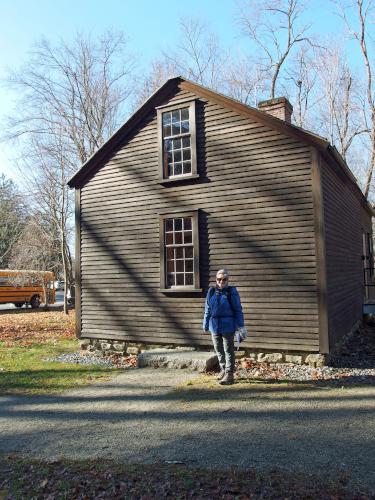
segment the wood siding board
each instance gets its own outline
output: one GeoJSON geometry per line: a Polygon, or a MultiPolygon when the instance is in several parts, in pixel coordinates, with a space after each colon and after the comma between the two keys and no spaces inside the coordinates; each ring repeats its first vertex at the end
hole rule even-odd
{"type": "MultiPolygon", "coordinates": [[[[235,171],[232,174],[228,173],[223,173],[219,175],[212,174],[210,177],[211,181],[219,181],[230,180],[234,186],[243,182],[244,175],[251,175],[254,183],[254,188],[262,186],[268,186],[271,180],[277,185],[292,184],[299,181],[307,175],[310,170],[309,166],[305,161],[297,166],[288,162],[286,167],[277,168],[273,167],[272,170],[258,168],[252,173],[247,164],[245,169],[240,169],[237,164],[235,171]]],[[[134,192],[134,188],[138,188],[143,185],[139,182],[123,186],[116,184],[116,178],[111,180],[110,187],[103,193],[103,183],[98,185],[96,189],[85,194],[85,201],[106,199],[109,195],[127,196],[134,192]]],[[[190,186],[176,186],[174,191],[180,193],[192,191],[190,186]]],[[[154,189],[151,188],[144,191],[150,195],[154,193],[154,189]]],[[[121,181],[121,174],[117,179],[121,181]]]]}
{"type": "MultiPolygon", "coordinates": [[[[289,171],[295,165],[302,164],[308,169],[310,165],[309,160],[310,154],[307,148],[306,151],[296,153],[295,150],[288,155],[278,159],[273,157],[259,160],[255,158],[250,162],[245,158],[232,163],[229,160],[224,167],[220,159],[209,162],[212,169],[212,175],[225,175],[229,176],[232,172],[238,172],[243,175],[253,170],[253,175],[257,173],[262,174],[261,168],[275,170],[276,172],[289,171]]],[[[100,171],[98,175],[94,176],[87,187],[85,193],[95,192],[96,187],[102,192],[105,184],[107,189],[112,186],[116,187],[115,180],[122,180],[124,169],[129,174],[134,171],[135,179],[128,179],[129,184],[135,183],[139,187],[143,187],[143,189],[152,188],[152,186],[143,184],[147,181],[156,180],[155,169],[155,161],[153,157],[147,162],[143,161],[139,163],[142,167],[142,177],[137,176],[137,167],[138,163],[133,162],[125,162],[121,159],[110,167],[100,171]]],[[[127,188],[128,183],[122,187],[127,188]]]]}
{"type": "Polygon", "coordinates": [[[321,353],[329,353],[329,348],[328,323],[327,300],[326,271],[325,237],[324,214],[322,194],[320,158],[317,150],[312,148],[312,189],[314,204],[314,219],[315,231],[316,253],[317,286],[319,310],[319,348],[321,353]]]}
{"type": "Polygon", "coordinates": [[[321,164],[322,189],[324,201],[324,221],[326,229],[327,292],[327,300],[330,342],[332,346],[338,343],[350,330],[355,323],[362,318],[363,286],[363,280],[361,254],[362,238],[360,226],[360,213],[363,208],[362,202],[349,184],[345,175],[337,169],[323,160],[321,164]]]}

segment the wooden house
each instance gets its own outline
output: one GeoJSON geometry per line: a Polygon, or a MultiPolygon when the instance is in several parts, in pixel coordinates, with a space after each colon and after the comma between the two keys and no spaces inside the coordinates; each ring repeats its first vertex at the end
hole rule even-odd
{"type": "Polygon", "coordinates": [[[291,104],[284,98],[263,102],[255,109],[177,76],[169,80],[88,160],[68,183],[76,191],[76,293],[77,333],[80,338],[126,340],[140,343],[211,346],[211,339],[202,334],[202,320],[205,295],[219,268],[227,267],[240,293],[249,334],[245,347],[264,351],[327,353],[361,320],[365,297],[364,268],[371,260],[371,210],[347,165],[327,140],[291,124],[291,104]]]}

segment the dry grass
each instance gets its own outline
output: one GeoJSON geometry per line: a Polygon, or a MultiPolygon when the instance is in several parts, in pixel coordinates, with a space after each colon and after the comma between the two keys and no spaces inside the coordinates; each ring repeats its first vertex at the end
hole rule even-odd
{"type": "Polygon", "coordinates": [[[95,499],[100,498],[123,499],[214,499],[238,500],[253,499],[299,499],[340,500],[359,499],[364,500],[374,498],[373,493],[357,488],[350,487],[344,472],[333,477],[322,478],[307,474],[295,473],[275,469],[260,472],[254,469],[243,470],[234,468],[225,471],[206,468],[194,469],[181,465],[165,464],[161,463],[152,465],[148,464],[127,465],[103,460],[75,462],[64,460],[56,460],[52,462],[32,461],[15,457],[0,459],[0,498],[7,499],[24,498],[47,499],[95,499]]]}
{"type": "Polygon", "coordinates": [[[56,342],[75,338],[75,311],[69,311],[69,315],[66,315],[62,312],[57,311],[27,310],[21,310],[5,314],[0,314],[0,341],[6,347],[23,346],[27,346],[35,344],[43,344],[56,342]]]}

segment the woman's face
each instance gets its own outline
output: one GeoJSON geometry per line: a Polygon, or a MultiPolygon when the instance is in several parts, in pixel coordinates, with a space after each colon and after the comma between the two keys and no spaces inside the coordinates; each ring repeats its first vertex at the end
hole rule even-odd
{"type": "Polygon", "coordinates": [[[223,287],[227,286],[228,282],[228,277],[224,275],[221,273],[219,273],[216,277],[216,281],[217,285],[219,288],[223,288],[223,287]]]}

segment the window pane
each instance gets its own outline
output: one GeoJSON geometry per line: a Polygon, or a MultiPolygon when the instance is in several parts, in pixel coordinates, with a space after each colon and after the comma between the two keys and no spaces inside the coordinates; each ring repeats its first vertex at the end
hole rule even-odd
{"type": "Polygon", "coordinates": [[[192,243],[192,232],[190,231],[185,231],[184,234],[184,243],[192,243]]]}
{"type": "Polygon", "coordinates": [[[189,149],[183,149],[183,159],[184,161],[192,159],[191,158],[191,150],[189,149]]]}
{"type": "Polygon", "coordinates": [[[181,218],[176,218],[178,219],[174,219],[174,223],[175,223],[174,227],[175,231],[182,231],[182,223],[183,219],[181,218]]]}
{"type": "Polygon", "coordinates": [[[167,276],[167,286],[174,286],[175,284],[175,274],[173,273],[168,273],[167,276]]]}
{"type": "Polygon", "coordinates": [[[184,261],[182,260],[177,260],[176,263],[176,271],[179,272],[184,272],[184,261]]]}
{"type": "Polygon", "coordinates": [[[190,161],[188,162],[183,162],[183,173],[186,174],[191,173],[191,165],[190,161]]]}
{"type": "Polygon", "coordinates": [[[176,232],[175,235],[175,244],[182,244],[182,232],[176,232]]]}
{"type": "Polygon", "coordinates": [[[165,240],[167,245],[172,245],[173,243],[173,233],[166,233],[165,236],[165,240]]]}
{"type": "Polygon", "coordinates": [[[172,123],[176,123],[180,121],[180,110],[174,110],[172,113],[172,123]]]}
{"type": "Polygon", "coordinates": [[[185,148],[190,148],[190,137],[183,137],[182,140],[182,147],[185,148]]]}
{"type": "Polygon", "coordinates": [[[172,135],[179,135],[181,133],[180,130],[180,123],[173,123],[172,126],[172,135]]]}
{"type": "Polygon", "coordinates": [[[173,142],[171,139],[166,139],[164,142],[164,150],[166,151],[170,151],[172,150],[173,142]]]}
{"type": "Polygon", "coordinates": [[[194,277],[193,273],[187,273],[189,274],[185,274],[185,284],[188,285],[193,285],[194,283],[194,277]]]}
{"type": "Polygon", "coordinates": [[[162,117],[163,125],[167,125],[171,123],[171,112],[165,112],[167,113],[163,113],[162,117]]]}
{"type": "Polygon", "coordinates": [[[167,248],[166,255],[167,255],[167,259],[170,260],[174,259],[174,249],[172,248],[167,248]]]}
{"type": "Polygon", "coordinates": [[[168,167],[168,175],[169,177],[173,176],[173,164],[169,164],[168,167]]]}
{"type": "Polygon", "coordinates": [[[181,120],[188,120],[189,118],[189,108],[185,108],[181,109],[181,120]]]}
{"type": "Polygon", "coordinates": [[[166,220],[165,221],[165,230],[166,232],[170,232],[173,231],[173,219],[168,219],[166,220]]]}
{"type": "Polygon", "coordinates": [[[193,247],[187,247],[189,248],[185,248],[185,257],[186,259],[193,258],[193,247]]]}
{"type": "Polygon", "coordinates": [[[173,148],[174,150],[181,149],[181,139],[174,139],[173,142],[173,148]]]}
{"type": "Polygon", "coordinates": [[[167,125],[163,126],[163,136],[166,137],[171,136],[172,134],[172,129],[170,125],[167,125]]]}
{"type": "Polygon", "coordinates": [[[179,162],[183,159],[182,158],[181,150],[179,150],[174,152],[174,162],[179,162]]]}
{"type": "Polygon", "coordinates": [[[168,260],[167,263],[167,272],[171,273],[174,272],[175,268],[174,270],[174,262],[176,261],[172,260],[168,260]]]}
{"type": "Polygon", "coordinates": [[[192,228],[192,221],[190,217],[188,217],[183,219],[184,225],[184,230],[191,230],[192,228]]]}
{"type": "Polygon", "coordinates": [[[174,175],[181,175],[183,172],[182,167],[182,163],[175,163],[174,166],[174,175]]]}
{"type": "Polygon", "coordinates": [[[176,273],[176,284],[177,286],[181,286],[184,285],[184,274],[182,273],[176,273]]]}
{"type": "Polygon", "coordinates": [[[185,263],[185,272],[193,272],[193,260],[186,260],[185,263]]]}
{"type": "Polygon", "coordinates": [[[189,131],[189,122],[187,121],[182,121],[181,124],[181,131],[182,135],[184,133],[188,133],[189,131]]]}
{"type": "Polygon", "coordinates": [[[179,247],[181,248],[177,248],[175,249],[176,251],[176,259],[183,259],[183,248],[179,247]]]}

